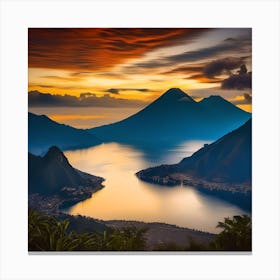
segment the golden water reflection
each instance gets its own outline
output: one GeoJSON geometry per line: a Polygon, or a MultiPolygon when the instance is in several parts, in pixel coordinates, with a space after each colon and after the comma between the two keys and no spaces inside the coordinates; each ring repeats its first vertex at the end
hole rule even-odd
{"type": "Polygon", "coordinates": [[[135,176],[135,172],[153,165],[163,162],[177,162],[184,157],[189,155],[203,145],[204,141],[189,142],[176,148],[166,151],[165,158],[161,158],[159,163],[156,158],[148,160],[144,152],[129,146],[113,143],[104,144],[86,149],[71,151],[65,153],[71,164],[75,167],[83,171],[100,176],[106,179],[104,183],[105,187],[96,193],[89,199],[79,203],[67,210],[72,214],[79,214],[105,220],[119,219],[120,220],[134,220],[150,222],[163,222],[191,228],[213,232],[217,232],[216,224],[225,217],[244,213],[244,211],[235,206],[223,201],[201,193],[192,188],[183,186],[171,187],[158,186],[141,181],[135,176]],[[190,146],[190,142],[193,148],[193,152],[190,146]]]}

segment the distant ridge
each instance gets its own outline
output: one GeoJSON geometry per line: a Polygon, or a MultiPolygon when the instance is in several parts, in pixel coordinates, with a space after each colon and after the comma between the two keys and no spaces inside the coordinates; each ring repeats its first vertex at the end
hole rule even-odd
{"type": "Polygon", "coordinates": [[[163,94],[157,99],[139,112],[119,122],[90,129],[88,131],[107,142],[112,141],[131,143],[155,143],[159,144],[165,142],[179,142],[190,139],[194,139],[215,140],[230,131],[240,126],[251,117],[251,114],[240,109],[231,103],[219,96],[212,96],[201,101],[197,102],[179,88],[171,88],[163,94]]]}
{"type": "Polygon", "coordinates": [[[58,122],[53,121],[44,115],[38,115],[28,112],[28,151],[37,154],[42,154],[46,152],[50,146],[56,145],[62,150],[74,148],[84,147],[96,145],[101,143],[101,140],[86,131],[81,129],[77,129],[67,125],[56,123],[58,122]]]}

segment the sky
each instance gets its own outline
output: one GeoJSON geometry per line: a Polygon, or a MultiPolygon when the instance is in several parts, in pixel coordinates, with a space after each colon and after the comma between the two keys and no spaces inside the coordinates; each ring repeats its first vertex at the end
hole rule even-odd
{"type": "MultiPolygon", "coordinates": [[[[65,122],[75,118],[68,112],[68,120],[63,113],[73,108],[78,117],[77,108],[90,109],[95,109],[99,112],[100,119],[92,115],[94,120],[101,119],[100,108],[104,108],[122,111],[128,107],[130,114],[133,108],[137,111],[153,101],[171,87],[176,87],[181,89],[198,101],[211,95],[220,95],[242,109],[251,111],[252,94],[251,85],[252,41],[250,28],[221,28],[217,29],[197,28],[29,28],[28,35],[28,88],[29,110],[37,113],[41,112],[48,115],[56,109],[56,113],[51,116],[56,120],[62,120],[63,114],[65,122]]],[[[111,121],[119,119],[114,115],[111,121]]],[[[104,122],[108,121],[105,117],[104,122]]]]}

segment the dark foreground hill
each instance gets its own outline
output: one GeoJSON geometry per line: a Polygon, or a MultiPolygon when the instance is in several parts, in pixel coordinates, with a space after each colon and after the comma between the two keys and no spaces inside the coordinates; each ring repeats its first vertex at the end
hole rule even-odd
{"type": "Polygon", "coordinates": [[[181,90],[177,88],[171,88],[156,100],[139,112],[119,122],[87,130],[105,141],[115,141],[133,144],[157,143],[157,145],[170,142],[179,142],[190,139],[196,139],[213,140],[218,138],[232,130],[238,127],[250,118],[251,114],[240,109],[219,96],[211,96],[199,102],[197,102],[181,90]]]}
{"type": "Polygon", "coordinates": [[[177,164],[171,165],[163,165],[140,171],[136,174],[140,179],[154,183],[166,185],[176,185],[181,184],[199,187],[201,189],[211,191],[216,193],[220,191],[229,191],[233,193],[243,193],[249,195],[251,191],[252,169],[252,143],[251,134],[252,124],[250,118],[244,125],[219,139],[213,143],[205,146],[196,152],[190,157],[185,158],[177,164]]]}
{"type": "Polygon", "coordinates": [[[104,180],[103,178],[88,174],[78,170],[72,167],[62,152],[56,147],[51,147],[47,153],[44,157],[36,156],[30,153],[28,155],[28,186],[29,194],[36,193],[47,195],[59,193],[65,187],[65,192],[69,191],[68,195],[73,195],[74,191],[81,187],[85,188],[88,187],[92,190],[102,188],[101,184],[104,180]]]}
{"type": "Polygon", "coordinates": [[[98,138],[82,129],[77,129],[67,125],[57,123],[53,121],[44,115],[36,115],[29,112],[28,115],[28,151],[32,153],[38,154],[42,154],[47,151],[49,147],[54,145],[58,147],[62,150],[83,147],[91,146],[96,145],[102,143],[98,138]]]}

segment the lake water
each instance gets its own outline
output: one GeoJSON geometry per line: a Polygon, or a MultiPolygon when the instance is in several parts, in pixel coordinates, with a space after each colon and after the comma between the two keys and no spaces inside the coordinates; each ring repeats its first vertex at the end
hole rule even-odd
{"type": "Polygon", "coordinates": [[[103,144],[89,148],[64,152],[69,161],[74,167],[86,172],[105,178],[104,188],[93,195],[91,198],[77,204],[67,210],[67,212],[74,215],[78,214],[100,219],[107,220],[117,219],[120,220],[133,220],[149,222],[162,222],[195,229],[216,233],[220,231],[216,227],[218,221],[223,221],[223,217],[230,217],[234,215],[242,214],[246,212],[238,207],[220,199],[201,193],[193,188],[184,186],[170,187],[160,186],[141,181],[135,175],[136,172],[151,166],[166,163],[177,163],[183,158],[190,155],[201,147],[207,142],[205,141],[189,141],[173,147],[167,147],[156,149],[138,148],[117,143],[109,143],[103,144]]]}

